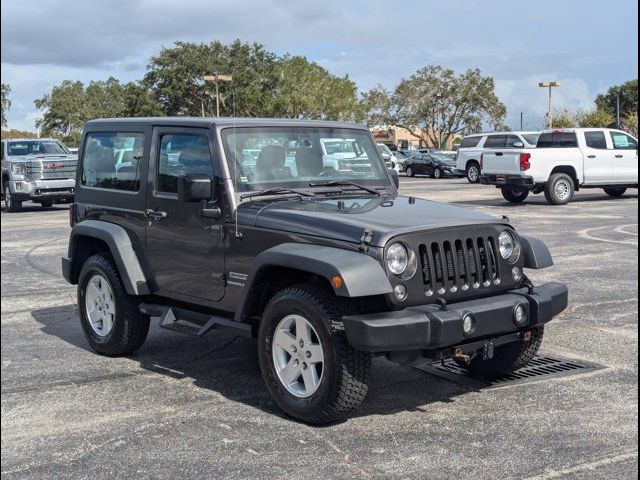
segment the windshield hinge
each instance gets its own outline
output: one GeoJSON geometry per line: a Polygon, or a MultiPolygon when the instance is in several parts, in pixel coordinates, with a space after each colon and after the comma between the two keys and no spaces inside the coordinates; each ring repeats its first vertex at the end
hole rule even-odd
{"type": "Polygon", "coordinates": [[[371,243],[373,236],[373,234],[371,230],[367,229],[365,229],[360,239],[360,241],[359,250],[363,252],[367,252],[371,243]]]}

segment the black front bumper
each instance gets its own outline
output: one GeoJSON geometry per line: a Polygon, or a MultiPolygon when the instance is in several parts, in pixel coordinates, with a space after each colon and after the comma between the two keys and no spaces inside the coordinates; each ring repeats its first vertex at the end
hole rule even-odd
{"type": "Polygon", "coordinates": [[[533,177],[517,175],[485,174],[480,176],[480,183],[484,185],[495,185],[499,187],[504,186],[515,186],[532,188],[535,184],[533,177]]]}
{"type": "Polygon", "coordinates": [[[564,310],[568,304],[568,290],[564,284],[549,283],[534,288],[531,292],[525,288],[510,291],[504,294],[447,305],[445,310],[434,304],[407,308],[403,310],[343,317],[343,321],[348,340],[353,347],[359,350],[374,352],[385,352],[409,350],[435,350],[454,346],[481,339],[508,335],[545,324],[564,310]],[[527,309],[528,315],[526,323],[518,326],[513,319],[516,306],[521,304],[527,309]],[[470,314],[475,321],[475,329],[465,335],[463,329],[463,317],[470,314]]]}

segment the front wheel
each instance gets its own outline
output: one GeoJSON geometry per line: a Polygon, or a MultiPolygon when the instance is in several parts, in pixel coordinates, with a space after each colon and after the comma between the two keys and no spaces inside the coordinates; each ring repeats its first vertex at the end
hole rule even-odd
{"type": "Polygon", "coordinates": [[[479,182],[480,176],[480,165],[476,162],[470,162],[467,167],[466,176],[469,183],[474,184],[479,182]]]}
{"type": "Polygon", "coordinates": [[[5,207],[6,211],[13,213],[22,210],[22,202],[15,200],[10,189],[9,184],[4,186],[4,197],[5,207]]]}
{"type": "Polygon", "coordinates": [[[557,173],[550,176],[545,186],[545,196],[548,202],[553,205],[564,205],[569,203],[573,198],[575,191],[575,185],[573,180],[569,175],[562,173],[557,173]]]}
{"type": "Polygon", "coordinates": [[[408,177],[414,177],[415,174],[412,168],[413,167],[407,167],[405,172],[408,177]]]}
{"type": "Polygon", "coordinates": [[[441,169],[436,167],[433,172],[432,177],[432,178],[436,179],[440,179],[443,177],[443,173],[441,169]]]}
{"type": "Polygon", "coordinates": [[[40,203],[43,208],[50,208],[53,206],[54,202],[51,200],[44,200],[46,201],[41,201],[40,203]]]}
{"type": "Polygon", "coordinates": [[[619,197],[623,195],[627,190],[627,188],[621,187],[606,187],[605,189],[604,187],[604,192],[608,195],[612,197],[619,197]]]}
{"type": "Polygon", "coordinates": [[[347,303],[319,287],[312,285],[300,285],[286,288],[275,294],[265,309],[260,326],[258,340],[259,363],[263,378],[274,400],[282,410],[292,417],[311,424],[328,424],[342,419],[362,403],[367,393],[369,372],[371,365],[371,354],[353,349],[347,340],[341,318],[352,311],[347,303]]]}
{"type": "Polygon", "coordinates": [[[505,375],[525,367],[534,357],[537,353],[542,343],[544,334],[544,327],[539,327],[532,330],[529,340],[522,339],[496,348],[492,359],[485,360],[480,356],[473,359],[469,365],[463,365],[469,372],[475,375],[487,378],[493,378],[505,375]]]}
{"type": "Polygon", "coordinates": [[[96,352],[110,356],[126,355],[135,351],[143,344],[147,336],[149,328],[149,317],[139,312],[138,303],[134,297],[128,295],[111,258],[105,254],[92,255],[84,264],[79,277],[78,288],[78,302],[81,324],[85,335],[90,345],[96,352]]]}
{"type": "Polygon", "coordinates": [[[503,197],[508,201],[512,203],[522,203],[528,197],[529,193],[529,189],[525,189],[510,187],[502,187],[501,190],[503,197]]]}

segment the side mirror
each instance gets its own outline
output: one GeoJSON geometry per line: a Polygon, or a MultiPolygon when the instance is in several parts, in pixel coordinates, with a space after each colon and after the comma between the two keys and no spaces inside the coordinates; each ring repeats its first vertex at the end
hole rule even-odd
{"type": "Polygon", "coordinates": [[[195,202],[204,200],[206,201],[212,199],[212,181],[209,176],[200,174],[194,174],[192,175],[181,175],[177,177],[178,195],[178,200],[182,202],[195,202]]]}
{"type": "Polygon", "coordinates": [[[392,179],[394,184],[397,189],[399,188],[399,176],[398,172],[394,169],[389,169],[388,172],[392,179]]]}
{"type": "Polygon", "coordinates": [[[523,142],[518,141],[513,143],[513,147],[518,148],[524,148],[524,146],[525,146],[523,142]]]}

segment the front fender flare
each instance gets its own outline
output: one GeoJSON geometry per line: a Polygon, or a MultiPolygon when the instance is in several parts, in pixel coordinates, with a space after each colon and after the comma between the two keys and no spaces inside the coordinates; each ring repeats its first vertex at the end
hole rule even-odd
{"type": "MultiPolygon", "coordinates": [[[[108,246],[128,295],[145,295],[151,293],[148,281],[134,249],[129,236],[123,227],[109,222],[90,220],[85,220],[75,225],[72,230],[69,243],[69,259],[63,259],[63,270],[66,263],[73,262],[74,251],[78,237],[91,237],[102,241],[108,246]]],[[[69,281],[76,284],[78,280],[79,269],[69,269],[69,281]],[[74,275],[73,270],[77,270],[74,275]]]]}
{"type": "Polygon", "coordinates": [[[526,236],[521,236],[520,240],[521,240],[523,255],[524,256],[525,268],[537,269],[541,269],[553,266],[554,262],[551,254],[546,244],[537,238],[526,236]]]}
{"type": "Polygon", "coordinates": [[[245,318],[248,305],[254,294],[257,279],[264,270],[270,267],[284,267],[314,274],[326,279],[330,283],[333,276],[340,276],[343,280],[340,288],[334,288],[334,292],[338,296],[351,298],[389,294],[393,291],[390,283],[384,270],[377,260],[370,256],[359,252],[330,247],[306,244],[284,243],[268,249],[259,254],[256,258],[248,275],[242,296],[240,308],[236,311],[236,320],[241,321],[245,318]]]}

